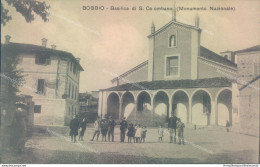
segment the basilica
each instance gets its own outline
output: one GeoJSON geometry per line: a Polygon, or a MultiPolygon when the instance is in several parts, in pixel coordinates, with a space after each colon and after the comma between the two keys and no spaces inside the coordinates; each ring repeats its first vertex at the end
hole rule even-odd
{"type": "Polygon", "coordinates": [[[174,11],[171,20],[161,28],[156,29],[153,22],[151,26],[151,32],[148,36],[149,48],[148,60],[144,62],[140,62],[140,64],[111,80],[114,86],[106,89],[99,90],[99,115],[103,118],[107,116],[111,116],[118,121],[125,116],[129,122],[145,124],[147,126],[153,126],[164,125],[172,114],[180,118],[182,122],[199,126],[216,125],[224,126],[228,120],[231,124],[235,118],[232,113],[232,81],[226,77],[226,74],[235,76],[237,71],[237,65],[232,61],[208,49],[200,44],[202,30],[199,26],[199,15],[194,16],[195,25],[184,24],[176,20],[176,11],[174,11]]]}

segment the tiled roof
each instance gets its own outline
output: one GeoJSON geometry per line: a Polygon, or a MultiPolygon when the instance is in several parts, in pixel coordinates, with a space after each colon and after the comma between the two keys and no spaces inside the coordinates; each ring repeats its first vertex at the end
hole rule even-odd
{"type": "Polygon", "coordinates": [[[235,53],[240,53],[247,52],[256,51],[260,51],[260,45],[257,45],[255,46],[241,50],[235,51],[235,53]]]}
{"type": "Polygon", "coordinates": [[[238,66],[234,63],[223,57],[208,49],[202,46],[200,46],[200,56],[202,57],[213,61],[216,62],[226,65],[234,67],[236,67],[238,66]]]}
{"type": "Polygon", "coordinates": [[[148,81],[132,83],[128,83],[124,84],[114,87],[109,88],[103,90],[112,91],[116,91],[135,90],[149,90],[168,89],[187,88],[201,88],[220,87],[230,87],[232,86],[232,82],[226,78],[222,77],[218,77],[220,78],[212,78],[193,80],[167,80],[169,81],[164,80],[152,81],[148,81]]]}
{"type": "Polygon", "coordinates": [[[60,55],[61,56],[65,56],[70,58],[81,68],[79,69],[83,71],[83,69],[82,67],[76,59],[71,53],[64,51],[48,48],[43,47],[41,46],[29,44],[15,43],[10,43],[8,44],[1,44],[1,52],[6,51],[9,49],[11,50],[15,50],[20,52],[29,53],[37,53],[42,52],[50,54],[60,55]]]}

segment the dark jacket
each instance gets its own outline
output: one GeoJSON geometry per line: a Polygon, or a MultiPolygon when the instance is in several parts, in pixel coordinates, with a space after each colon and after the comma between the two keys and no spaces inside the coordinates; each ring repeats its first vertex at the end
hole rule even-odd
{"type": "Polygon", "coordinates": [[[71,137],[73,135],[78,135],[79,123],[78,119],[76,118],[75,118],[71,120],[70,125],[70,129],[71,129],[70,133],[71,137]]]}
{"type": "Polygon", "coordinates": [[[135,133],[135,128],[132,126],[128,127],[128,129],[127,136],[130,137],[134,137],[135,133]]]}
{"type": "Polygon", "coordinates": [[[83,119],[80,123],[80,127],[84,132],[86,128],[86,125],[87,121],[85,120],[84,122],[83,119]]]}
{"type": "Polygon", "coordinates": [[[168,128],[171,128],[176,129],[176,127],[177,117],[175,116],[171,117],[170,116],[168,123],[168,128]]]}
{"type": "Polygon", "coordinates": [[[120,124],[120,129],[121,131],[125,131],[127,129],[128,125],[126,120],[122,120],[120,124]]]}
{"type": "Polygon", "coordinates": [[[108,123],[108,129],[109,131],[113,131],[116,124],[114,120],[109,120],[108,123]]]}

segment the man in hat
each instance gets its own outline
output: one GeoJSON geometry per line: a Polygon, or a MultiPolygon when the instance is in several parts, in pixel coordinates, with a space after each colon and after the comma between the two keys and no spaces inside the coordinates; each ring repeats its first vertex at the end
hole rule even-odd
{"type": "Polygon", "coordinates": [[[120,141],[123,142],[124,142],[125,138],[125,133],[127,129],[128,123],[127,125],[126,117],[123,117],[123,118],[120,124],[120,133],[121,131],[120,136],[120,141]]]}
{"type": "Polygon", "coordinates": [[[73,115],[73,118],[70,123],[70,132],[71,140],[73,143],[73,140],[75,144],[76,141],[76,136],[78,135],[79,123],[78,118],[77,120],[76,115],[73,115]]]}
{"type": "Polygon", "coordinates": [[[109,116],[108,127],[108,141],[110,142],[112,140],[113,143],[114,141],[114,128],[116,124],[114,120],[113,121],[112,116],[109,116]],[[110,140],[110,135],[112,139],[110,140]]]}
{"type": "Polygon", "coordinates": [[[176,123],[178,118],[173,114],[175,113],[172,113],[171,117],[169,119],[168,124],[168,128],[170,135],[170,143],[172,143],[173,141],[173,133],[174,131],[174,143],[176,143],[176,123]]]}

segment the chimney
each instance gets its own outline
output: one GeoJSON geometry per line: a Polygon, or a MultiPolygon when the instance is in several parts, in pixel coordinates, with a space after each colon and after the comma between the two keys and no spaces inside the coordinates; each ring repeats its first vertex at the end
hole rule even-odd
{"type": "Polygon", "coordinates": [[[11,36],[10,35],[6,35],[5,38],[5,44],[9,44],[10,42],[11,36]]]}
{"type": "Polygon", "coordinates": [[[152,22],[151,29],[151,34],[154,34],[155,32],[155,27],[154,22],[152,22]]]}
{"type": "Polygon", "coordinates": [[[54,45],[51,45],[51,48],[55,50],[56,49],[56,45],[52,44],[54,45]]]}
{"type": "Polygon", "coordinates": [[[76,59],[79,64],[80,62],[80,58],[77,57],[76,59]]]}
{"type": "Polygon", "coordinates": [[[45,47],[47,46],[47,40],[48,39],[44,38],[42,40],[42,46],[45,47]]]}
{"type": "Polygon", "coordinates": [[[195,26],[198,27],[199,27],[199,16],[200,15],[196,14],[195,19],[195,26]]]}

